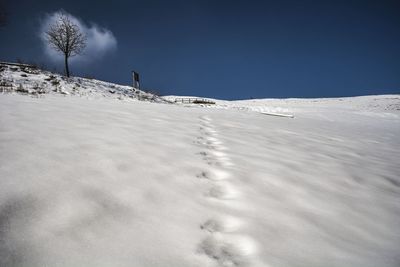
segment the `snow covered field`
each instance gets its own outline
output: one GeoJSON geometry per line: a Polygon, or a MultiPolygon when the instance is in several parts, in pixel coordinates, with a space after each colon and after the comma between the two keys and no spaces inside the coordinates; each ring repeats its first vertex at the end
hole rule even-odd
{"type": "Polygon", "coordinates": [[[75,96],[48,95],[38,98],[13,94],[0,95],[0,266],[31,267],[47,266],[78,267],[167,266],[175,267],[206,266],[335,266],[339,267],[352,266],[400,266],[400,95],[375,96],[335,99],[311,99],[220,101],[213,107],[191,107],[135,101],[122,101],[110,98],[89,99],[75,96]],[[259,111],[273,111],[294,114],[296,118],[285,118],[262,115],[259,111]]]}

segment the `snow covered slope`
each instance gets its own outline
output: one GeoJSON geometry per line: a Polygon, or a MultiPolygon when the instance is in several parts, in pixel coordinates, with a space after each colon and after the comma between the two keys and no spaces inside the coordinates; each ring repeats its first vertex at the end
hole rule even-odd
{"type": "MultiPolygon", "coordinates": [[[[311,116],[315,116],[319,112],[326,110],[331,113],[333,109],[340,109],[349,112],[361,113],[365,115],[370,115],[376,117],[398,117],[394,114],[400,114],[400,95],[389,95],[379,96],[371,95],[369,96],[350,97],[338,98],[322,98],[300,99],[293,98],[289,99],[258,99],[246,100],[228,101],[209,98],[204,98],[216,103],[216,105],[203,105],[203,107],[222,109],[231,109],[249,112],[269,112],[287,114],[293,114],[298,112],[305,113],[311,112],[311,116]]],[[[173,103],[175,98],[182,98],[180,96],[163,96],[163,98],[173,103]]],[[[192,104],[183,104],[183,106],[191,107],[189,106],[196,106],[192,104]]]]}
{"type": "Polygon", "coordinates": [[[83,267],[162,266],[184,267],[197,266],[339,266],[389,266],[398,267],[400,263],[400,166],[399,162],[400,140],[399,96],[380,96],[325,100],[254,100],[217,103],[214,108],[160,104],[140,101],[120,101],[110,98],[64,97],[56,93],[37,98],[16,94],[3,94],[0,98],[0,266],[36,267],[43,266],[83,267]],[[295,119],[261,115],[255,107],[286,110],[295,114],[295,119]]]}
{"type": "Polygon", "coordinates": [[[10,63],[4,63],[0,62],[0,92],[8,91],[31,95],[32,96],[40,96],[46,94],[54,94],[71,95],[90,98],[117,98],[121,100],[134,99],[158,102],[165,102],[164,100],[152,94],[141,91],[130,86],[125,86],[87,78],[73,77],[67,78],[64,76],[39,69],[30,65],[10,63]]]}

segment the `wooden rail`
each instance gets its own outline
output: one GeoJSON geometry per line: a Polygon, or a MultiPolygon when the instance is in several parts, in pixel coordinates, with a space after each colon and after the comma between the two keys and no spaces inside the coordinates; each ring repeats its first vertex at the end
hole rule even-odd
{"type": "Polygon", "coordinates": [[[32,68],[36,69],[37,67],[33,65],[20,63],[3,62],[2,62],[0,60],[0,65],[7,65],[12,66],[25,67],[32,68]]]}
{"type": "Polygon", "coordinates": [[[215,104],[215,102],[208,99],[202,98],[175,98],[174,102],[177,103],[197,104],[215,104]]]}

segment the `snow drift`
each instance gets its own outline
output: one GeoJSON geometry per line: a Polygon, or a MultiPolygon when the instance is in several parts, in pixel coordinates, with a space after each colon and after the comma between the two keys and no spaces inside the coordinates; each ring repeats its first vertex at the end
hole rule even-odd
{"type": "MultiPolygon", "coordinates": [[[[60,80],[61,88],[71,94],[50,93],[38,98],[15,94],[0,95],[0,266],[183,266],[372,266],[400,266],[400,229],[400,166],[398,162],[400,147],[399,96],[375,96],[339,99],[289,99],[278,100],[218,101],[214,108],[194,106],[168,105],[132,100],[129,87],[115,87],[116,93],[107,93],[111,85],[106,83],[84,80],[85,88],[74,94],[70,83],[60,80]],[[295,119],[265,116],[257,111],[279,109],[296,114],[295,119]],[[133,101],[118,101],[116,94],[133,101]]],[[[40,74],[31,74],[28,81],[36,81],[40,74]]],[[[7,70],[8,77],[17,80],[12,71],[7,70]]]]}

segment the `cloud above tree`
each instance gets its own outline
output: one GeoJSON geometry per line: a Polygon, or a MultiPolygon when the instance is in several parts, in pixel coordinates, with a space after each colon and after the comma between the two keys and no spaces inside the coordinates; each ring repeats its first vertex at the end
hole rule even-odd
{"type": "Polygon", "coordinates": [[[60,61],[64,58],[50,46],[46,38],[46,32],[51,25],[55,23],[61,14],[63,14],[69,18],[71,22],[77,25],[86,36],[86,48],[82,54],[71,58],[72,61],[79,62],[90,62],[101,58],[108,53],[117,50],[117,40],[112,32],[108,28],[101,27],[94,23],[86,23],[81,19],[68,13],[63,10],[60,10],[55,12],[46,14],[41,21],[41,24],[39,36],[42,41],[45,54],[53,61],[60,61]]]}

